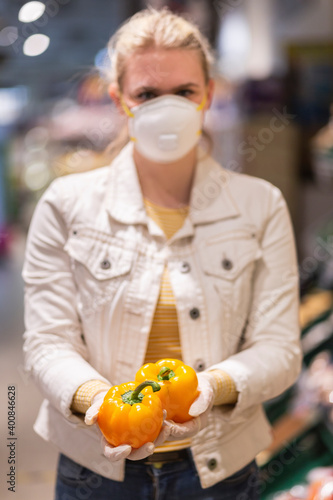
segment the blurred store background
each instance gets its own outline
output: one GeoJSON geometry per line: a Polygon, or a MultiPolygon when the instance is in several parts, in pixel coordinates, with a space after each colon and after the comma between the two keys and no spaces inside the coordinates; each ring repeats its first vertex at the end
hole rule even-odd
{"type": "Polygon", "coordinates": [[[7,427],[7,387],[15,384],[17,393],[17,458],[16,499],[52,498],[57,452],[34,434],[32,427],[41,399],[39,393],[24,373],[22,364],[23,302],[22,263],[27,229],[37,201],[54,177],[106,165],[110,159],[108,145],[116,135],[121,122],[106,92],[105,72],[109,64],[106,47],[109,37],[125,19],[148,4],[158,8],[166,5],[196,21],[213,45],[216,55],[216,94],[206,125],[214,140],[214,156],[227,168],[267,179],[281,189],[288,203],[296,235],[300,276],[302,341],[305,355],[303,372],[298,382],[282,396],[266,404],[266,411],[274,427],[274,444],[258,456],[262,471],[262,499],[298,499],[333,498],[333,137],[333,0],[136,0],[47,0],[28,2],[24,0],[1,0],[0,7],[0,365],[1,377],[0,444],[1,499],[12,498],[6,484],[8,468],[7,427]],[[325,490],[319,498],[314,491],[320,487],[325,490]]]}

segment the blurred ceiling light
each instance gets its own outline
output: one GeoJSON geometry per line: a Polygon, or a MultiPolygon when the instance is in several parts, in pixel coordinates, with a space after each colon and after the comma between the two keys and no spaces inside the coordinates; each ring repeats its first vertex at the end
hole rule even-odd
{"type": "Polygon", "coordinates": [[[24,173],[24,180],[27,187],[32,190],[35,191],[42,189],[47,185],[50,180],[50,172],[48,167],[45,162],[37,162],[26,167],[24,173]]]}
{"type": "Polygon", "coordinates": [[[40,18],[43,14],[45,10],[45,5],[42,3],[38,1],[31,1],[22,6],[22,7],[19,12],[18,17],[19,21],[26,23],[32,22],[40,18]]]}
{"type": "Polygon", "coordinates": [[[48,36],[41,34],[34,34],[27,38],[23,46],[23,53],[28,56],[37,56],[41,54],[46,51],[48,47],[50,42],[50,38],[48,36]]]}
{"type": "Polygon", "coordinates": [[[246,76],[247,68],[247,61],[251,45],[251,36],[249,26],[246,18],[244,14],[241,10],[233,10],[225,16],[220,30],[218,43],[221,56],[220,64],[223,74],[232,79],[238,79],[246,76]]]}
{"type": "Polygon", "coordinates": [[[14,123],[20,116],[22,109],[26,105],[28,98],[26,87],[22,87],[4,88],[0,88],[0,100],[1,104],[0,111],[0,126],[8,126],[14,123]]]}
{"type": "MultiPolygon", "coordinates": [[[[274,27],[273,2],[265,0],[249,0],[246,4],[246,11],[247,21],[250,27],[251,39],[251,46],[247,63],[248,72],[248,76],[253,79],[265,79],[271,74],[273,69],[274,49],[273,45],[274,35],[274,27]]],[[[296,3],[301,3],[299,0],[296,3]]]]}
{"type": "Polygon", "coordinates": [[[7,26],[0,31],[0,46],[8,46],[12,44],[17,40],[18,36],[18,31],[17,27],[13,26],[7,26]]]}

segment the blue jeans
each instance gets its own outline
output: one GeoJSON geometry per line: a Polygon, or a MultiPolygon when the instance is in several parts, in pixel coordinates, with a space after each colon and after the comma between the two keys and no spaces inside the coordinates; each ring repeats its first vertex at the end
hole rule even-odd
{"type": "Polygon", "coordinates": [[[60,454],[57,475],[55,500],[202,500],[259,500],[259,490],[258,469],[255,460],[228,478],[206,489],[202,489],[194,464],[191,457],[175,462],[165,464],[159,469],[153,466],[126,460],[125,478],[124,482],[113,481],[97,474],[73,461],[64,455],[60,454]]]}

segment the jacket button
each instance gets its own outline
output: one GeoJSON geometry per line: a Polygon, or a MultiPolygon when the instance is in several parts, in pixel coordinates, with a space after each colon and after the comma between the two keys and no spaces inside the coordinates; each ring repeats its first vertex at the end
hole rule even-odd
{"type": "Polygon", "coordinates": [[[204,371],[205,367],[205,362],[201,359],[199,359],[195,361],[194,366],[195,371],[199,372],[204,371]]]}
{"type": "Polygon", "coordinates": [[[209,470],[214,470],[217,466],[217,460],[215,458],[211,458],[207,463],[207,466],[209,470]]]}
{"type": "Polygon", "coordinates": [[[227,270],[231,270],[233,266],[233,262],[229,259],[228,258],[224,258],[222,261],[222,265],[223,269],[227,270]]]}
{"type": "Polygon", "coordinates": [[[200,316],[200,312],[198,308],[195,307],[191,309],[189,313],[191,318],[192,319],[196,319],[200,316]]]}
{"type": "Polygon", "coordinates": [[[102,269],[106,270],[110,268],[111,266],[111,265],[110,261],[106,259],[107,260],[103,260],[100,265],[102,269]]]}
{"type": "Polygon", "coordinates": [[[181,263],[180,270],[182,273],[186,273],[190,271],[191,267],[190,269],[190,265],[189,263],[184,261],[184,262],[181,263]]]}

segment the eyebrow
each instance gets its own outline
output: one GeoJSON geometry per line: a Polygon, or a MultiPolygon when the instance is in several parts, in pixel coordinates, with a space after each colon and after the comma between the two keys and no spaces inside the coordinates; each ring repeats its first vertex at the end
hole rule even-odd
{"type": "MultiPolygon", "coordinates": [[[[185,88],[192,87],[199,87],[199,85],[193,82],[187,82],[189,83],[185,83],[173,88],[171,91],[174,92],[181,90],[185,88]]],[[[136,92],[159,92],[161,89],[157,87],[149,86],[142,86],[137,89],[136,92]]]]}

